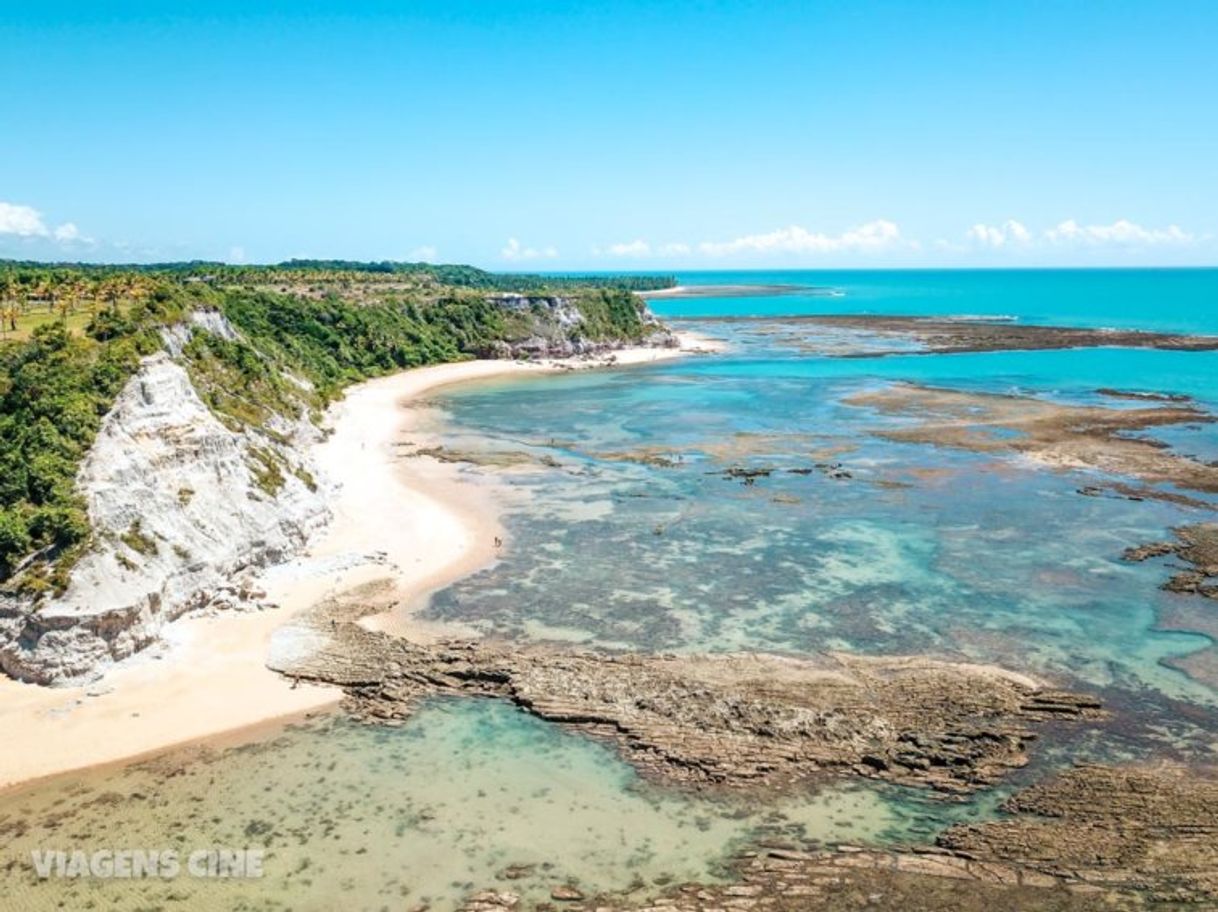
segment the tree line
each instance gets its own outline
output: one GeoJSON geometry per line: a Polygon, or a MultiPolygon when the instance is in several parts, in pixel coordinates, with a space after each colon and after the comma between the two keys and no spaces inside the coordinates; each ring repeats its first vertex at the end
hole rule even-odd
{"type": "MultiPolygon", "coordinates": [[[[115,398],[147,354],[163,349],[161,330],[200,310],[221,312],[241,333],[235,341],[197,332],[182,355],[198,391],[215,413],[231,427],[272,435],[270,416],[318,409],[351,382],[417,365],[458,360],[486,350],[497,340],[516,341],[536,332],[543,312],[502,306],[481,285],[439,283],[433,272],[420,284],[375,285],[370,295],[357,274],[335,269],[256,267],[253,271],[212,274],[196,263],[185,270],[0,263],[0,303],[20,313],[5,318],[10,330],[0,335],[0,585],[40,593],[63,590],[71,564],[86,549],[91,534],[83,500],[75,484],[77,472],[115,398]],[[354,287],[329,286],[320,297],[300,292],[320,273],[353,276],[354,287]],[[304,285],[278,284],[284,277],[307,276],[304,285]],[[13,332],[25,319],[36,321],[20,338],[13,332]],[[311,381],[305,389],[293,377],[311,381]]],[[[573,282],[564,289],[584,316],[580,332],[596,340],[637,340],[647,331],[642,300],[621,285],[599,286],[573,282]]],[[[519,286],[522,292],[539,296],[553,292],[548,277],[519,286]]]]}

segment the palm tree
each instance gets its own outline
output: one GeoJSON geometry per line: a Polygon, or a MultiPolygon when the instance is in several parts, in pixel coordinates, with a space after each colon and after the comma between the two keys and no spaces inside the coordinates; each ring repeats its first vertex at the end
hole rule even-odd
{"type": "Polygon", "coordinates": [[[15,294],[12,281],[7,276],[0,277],[0,339],[6,338],[10,325],[15,329],[15,321],[12,311],[15,306],[15,294]]]}
{"type": "Polygon", "coordinates": [[[118,309],[118,303],[122,294],[122,280],[118,278],[107,278],[102,285],[102,293],[108,310],[117,315],[118,309]]]}

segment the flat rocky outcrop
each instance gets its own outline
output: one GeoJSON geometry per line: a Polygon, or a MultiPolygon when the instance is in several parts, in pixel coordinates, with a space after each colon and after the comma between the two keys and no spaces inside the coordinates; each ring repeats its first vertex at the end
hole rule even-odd
{"type": "MultiPolygon", "coordinates": [[[[318,433],[306,420],[282,422],[280,443],[260,434],[230,430],[201,400],[185,367],[167,351],[148,357],[117,398],[79,472],[76,484],[86,500],[93,537],[89,549],[72,571],[69,587],[62,595],[41,601],[15,594],[0,596],[0,670],[17,679],[46,684],[96,677],[108,664],[126,657],[156,641],[164,624],[192,610],[258,606],[261,595],[252,584],[253,571],[291,556],[329,516],[324,492],[309,482],[307,445],[318,433]],[[284,470],[275,490],[259,482],[258,471],[269,457],[281,461],[284,470]]],[[[192,331],[233,333],[220,314],[208,314],[167,333],[167,348],[176,351],[192,331]]]]}
{"type": "MultiPolygon", "coordinates": [[[[1027,396],[969,392],[897,382],[880,389],[846,397],[845,404],[873,409],[884,415],[908,419],[908,426],[881,428],[874,433],[888,440],[950,447],[977,452],[1020,455],[1052,468],[1092,470],[1128,476],[1150,484],[1168,484],[1204,493],[1218,493],[1218,466],[1177,453],[1163,442],[1134,432],[1166,426],[1215,422],[1215,416],[1195,406],[1174,404],[1139,408],[1112,408],[1065,404],[1027,396]]],[[[1177,499],[1173,492],[1144,489],[1142,496],[1177,499]]]]}
{"type": "Polygon", "coordinates": [[[1200,595],[1213,599],[1218,599],[1218,523],[1204,523],[1174,528],[1175,541],[1156,542],[1128,549],[1124,553],[1124,560],[1139,561],[1171,555],[1187,562],[1190,566],[1173,574],[1163,586],[1166,590],[1179,593],[1200,595]]]}
{"type": "Polygon", "coordinates": [[[461,912],[557,912],[728,912],[732,910],[764,910],[768,912],[1110,912],[1145,908],[1140,904],[1095,891],[1075,890],[1047,878],[1021,878],[1018,869],[975,863],[945,854],[883,852],[854,847],[825,851],[759,847],[741,854],[729,864],[730,877],[727,883],[687,883],[646,898],[600,895],[575,901],[527,903],[514,891],[489,889],[473,893],[461,907],[461,912]]]}
{"type": "Polygon", "coordinates": [[[891,315],[816,315],[778,318],[758,318],[750,322],[766,331],[783,333],[796,346],[817,349],[818,340],[800,338],[801,330],[807,327],[844,330],[869,334],[869,343],[864,351],[830,351],[821,353],[847,357],[871,357],[888,354],[941,354],[1021,350],[1052,350],[1074,348],[1112,347],[1145,348],[1182,351],[1218,351],[1218,336],[1194,335],[1118,329],[1029,325],[1002,317],[926,317],[891,315]],[[891,347],[884,346],[885,339],[892,339],[891,347]]]}
{"type": "Polygon", "coordinates": [[[1012,865],[1064,883],[1086,884],[1098,890],[1136,893],[1152,901],[1218,906],[1218,781],[1211,773],[1175,766],[1148,768],[1081,765],[1057,777],[1018,793],[1003,806],[1014,818],[973,825],[952,827],[938,841],[938,845],[960,857],[1012,865]]]}
{"type": "Polygon", "coordinates": [[[540,717],[609,741],[642,773],[663,782],[697,786],[781,785],[820,773],[860,776],[933,788],[945,792],[965,792],[990,784],[1027,762],[1027,751],[1040,722],[1099,717],[1103,711],[1093,698],[1048,689],[1027,678],[988,667],[920,659],[825,655],[814,661],[755,654],[674,656],[622,655],[478,641],[452,641],[426,646],[364,628],[357,621],[367,612],[356,593],[347,601],[335,600],[315,608],[275,634],[269,665],[283,674],[343,686],[349,711],[372,722],[406,719],[424,696],[462,694],[503,698],[540,717]]]}

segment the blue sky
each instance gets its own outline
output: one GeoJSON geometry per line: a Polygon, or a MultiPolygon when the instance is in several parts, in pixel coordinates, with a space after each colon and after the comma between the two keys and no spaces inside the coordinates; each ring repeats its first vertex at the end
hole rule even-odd
{"type": "Polygon", "coordinates": [[[262,262],[304,256],[468,262],[494,269],[551,269],[1218,264],[1218,2],[1189,0],[804,2],[439,2],[149,3],[0,2],[0,256],[124,261],[208,258],[262,262]]]}

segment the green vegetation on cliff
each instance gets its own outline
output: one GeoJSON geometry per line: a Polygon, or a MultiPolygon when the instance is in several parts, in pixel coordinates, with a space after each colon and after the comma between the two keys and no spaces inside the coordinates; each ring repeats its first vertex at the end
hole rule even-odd
{"type": "Polygon", "coordinates": [[[635,295],[615,289],[597,289],[586,292],[579,297],[579,306],[589,338],[600,341],[624,338],[633,341],[641,339],[648,331],[635,295]]]}
{"type": "Polygon", "coordinates": [[[334,296],[319,300],[241,288],[223,294],[220,308],[251,345],[311,380],[326,395],[353,381],[399,369],[462,358],[466,339],[480,333],[488,321],[471,313],[479,306],[439,302],[424,306],[394,300],[355,306],[334,296]]]}
{"type": "MultiPolygon", "coordinates": [[[[163,348],[161,332],[198,311],[220,312],[238,332],[238,338],[193,331],[180,353],[200,395],[217,416],[234,430],[252,429],[277,440],[273,417],[315,412],[349,383],[406,368],[510,350],[513,344],[540,337],[548,345],[571,330],[565,321],[576,315],[578,335],[589,343],[636,342],[657,328],[632,290],[673,284],[670,278],[613,277],[604,279],[490,274],[470,267],[308,261],[261,268],[192,263],[149,267],[67,266],[0,262],[0,582],[28,563],[19,584],[34,591],[63,588],[67,569],[90,533],[83,501],[75,486],[77,472],[117,394],[137,369],[141,358],[163,348]]],[[[269,495],[282,483],[282,467],[268,448],[258,477],[269,495]]]]}
{"type": "MultiPolygon", "coordinates": [[[[151,328],[155,323],[177,318],[172,295],[134,305],[126,315],[107,310],[93,315],[83,333],[73,333],[56,321],[36,327],[27,341],[0,344],[0,579],[7,578],[21,559],[32,552],[70,553],[89,533],[83,503],[73,484],[77,471],[116,395],[138,366],[140,358],[160,347],[160,338],[151,328]]],[[[26,583],[36,588],[48,582],[36,573],[26,583]]]]}

